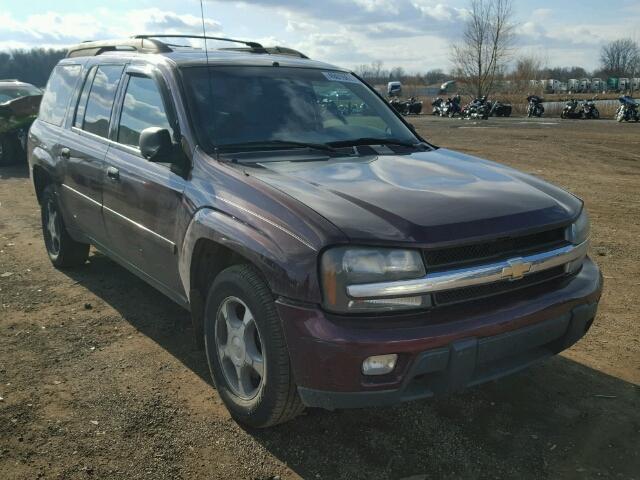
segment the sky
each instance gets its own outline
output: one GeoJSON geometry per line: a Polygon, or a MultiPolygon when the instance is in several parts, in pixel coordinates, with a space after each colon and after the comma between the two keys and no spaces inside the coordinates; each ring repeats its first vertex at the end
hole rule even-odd
{"type": "MultiPolygon", "coordinates": [[[[401,67],[410,72],[422,72],[437,68],[447,71],[451,68],[449,56],[451,42],[459,38],[469,0],[287,0],[204,0],[207,35],[235,37],[299,49],[313,58],[350,68],[380,60],[386,68],[401,67]]],[[[141,33],[179,33],[202,34],[199,0],[48,0],[0,0],[0,50],[36,47],[64,47],[81,41],[123,37],[141,33]]],[[[623,36],[640,41],[640,0],[547,0],[535,1],[513,0],[517,25],[516,54],[536,55],[548,66],[582,66],[588,70],[597,68],[600,48],[607,42],[623,36]]]]}

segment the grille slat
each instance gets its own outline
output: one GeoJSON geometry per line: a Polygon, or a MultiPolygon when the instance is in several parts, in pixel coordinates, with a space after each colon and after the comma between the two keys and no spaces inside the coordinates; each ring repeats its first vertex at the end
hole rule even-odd
{"type": "Polygon", "coordinates": [[[535,273],[518,280],[497,282],[484,285],[468,287],[436,293],[434,298],[436,305],[440,305],[456,303],[486,297],[502,294],[539,284],[554,279],[564,276],[565,272],[564,267],[560,266],[544,271],[535,273]]]}
{"type": "Polygon", "coordinates": [[[428,270],[433,271],[441,270],[445,268],[464,266],[475,264],[487,263],[488,261],[514,257],[549,250],[567,244],[564,227],[524,236],[505,238],[483,243],[459,246],[423,251],[424,256],[428,270]]]}

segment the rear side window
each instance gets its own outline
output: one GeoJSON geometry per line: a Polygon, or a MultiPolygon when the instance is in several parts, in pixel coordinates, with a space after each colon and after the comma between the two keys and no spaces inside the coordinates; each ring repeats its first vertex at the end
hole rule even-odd
{"type": "Polygon", "coordinates": [[[119,81],[124,67],[119,65],[102,65],[97,68],[86,106],[83,125],[83,129],[86,131],[102,137],[108,137],[109,125],[112,109],[119,81]]]}
{"type": "Polygon", "coordinates": [[[147,77],[131,76],[128,84],[123,106],[118,133],[118,142],[130,146],[138,147],[140,134],[145,129],[151,127],[158,127],[169,130],[171,134],[171,128],[166,113],[161,94],[155,81],[147,77]]]}
{"type": "Polygon", "coordinates": [[[81,65],[62,65],[55,68],[49,80],[46,91],[41,102],[39,116],[40,120],[54,125],[61,126],[64,120],[69,102],[81,73],[81,65]]]}
{"type": "Polygon", "coordinates": [[[84,116],[88,98],[90,92],[94,77],[98,67],[92,67],[87,76],[79,99],[75,117],[73,125],[75,127],[81,128],[84,120],[84,116]]]}

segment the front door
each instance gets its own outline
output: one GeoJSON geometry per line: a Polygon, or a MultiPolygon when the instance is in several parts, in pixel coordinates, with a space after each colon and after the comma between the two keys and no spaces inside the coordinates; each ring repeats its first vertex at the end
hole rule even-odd
{"type": "Polygon", "coordinates": [[[141,155],[138,145],[140,134],[144,129],[151,127],[165,128],[175,135],[167,114],[170,99],[162,88],[162,80],[159,76],[143,73],[132,66],[125,74],[118,119],[106,160],[106,176],[103,197],[103,211],[109,246],[115,253],[166,289],[184,296],[178,274],[177,229],[176,220],[183,196],[186,180],[172,171],[169,165],[150,162],[141,155]]]}

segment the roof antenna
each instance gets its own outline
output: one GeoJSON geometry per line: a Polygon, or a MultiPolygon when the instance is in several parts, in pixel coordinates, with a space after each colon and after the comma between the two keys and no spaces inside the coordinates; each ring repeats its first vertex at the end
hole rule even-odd
{"type": "Polygon", "coordinates": [[[209,66],[208,48],[207,43],[207,38],[204,13],[203,0],[200,0],[202,26],[204,43],[205,53],[207,62],[207,66],[209,66]]]}
{"type": "MultiPolygon", "coordinates": [[[[202,26],[205,52],[207,68],[209,95],[210,100],[213,100],[213,92],[211,74],[210,63],[208,53],[208,48],[205,21],[204,13],[203,0],[200,0],[201,12],[202,26]]],[[[220,160],[219,150],[217,146],[214,146],[214,155],[216,160],[220,160]]]]}

